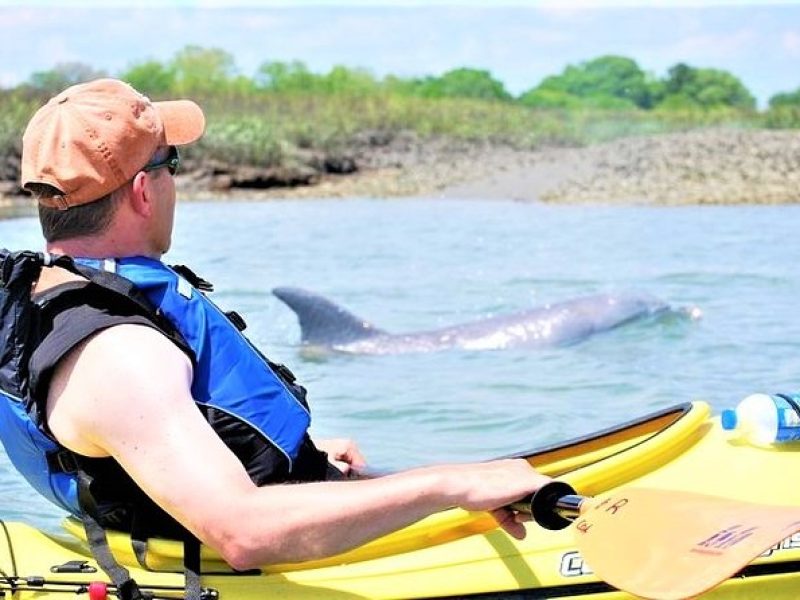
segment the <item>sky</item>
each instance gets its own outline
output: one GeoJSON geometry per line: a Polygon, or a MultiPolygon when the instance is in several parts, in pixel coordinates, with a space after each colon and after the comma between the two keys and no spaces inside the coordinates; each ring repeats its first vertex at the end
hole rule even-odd
{"type": "Polygon", "coordinates": [[[660,78],[676,63],[727,70],[739,78],[764,106],[772,94],[800,89],[800,2],[769,3],[739,0],[657,0],[647,3],[624,0],[499,1],[463,0],[457,3],[419,0],[372,1],[286,0],[265,1],[179,0],[105,1],[77,0],[15,2],[0,0],[0,86],[9,87],[25,81],[33,72],[50,69],[59,62],[83,62],[114,75],[136,62],[153,59],[165,62],[187,44],[221,48],[232,55],[240,72],[251,77],[263,61],[300,60],[319,73],[339,64],[367,69],[379,77],[390,73],[402,76],[436,75],[463,66],[490,70],[514,95],[536,86],[544,77],[559,73],[567,66],[610,53],[634,58],[642,69],[660,78]]]}

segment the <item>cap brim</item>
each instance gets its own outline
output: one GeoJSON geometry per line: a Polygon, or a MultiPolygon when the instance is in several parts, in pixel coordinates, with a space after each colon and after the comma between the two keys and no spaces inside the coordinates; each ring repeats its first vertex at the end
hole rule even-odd
{"type": "Polygon", "coordinates": [[[201,108],[195,102],[188,100],[153,102],[163,122],[166,141],[167,145],[182,145],[192,143],[201,137],[205,128],[205,118],[201,108]]]}

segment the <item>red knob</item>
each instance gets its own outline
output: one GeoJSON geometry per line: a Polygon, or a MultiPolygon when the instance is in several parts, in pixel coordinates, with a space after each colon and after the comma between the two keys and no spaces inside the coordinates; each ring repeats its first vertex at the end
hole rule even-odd
{"type": "Polygon", "coordinates": [[[108,593],[107,584],[103,582],[91,582],[88,587],[88,594],[89,600],[108,600],[108,593]]]}

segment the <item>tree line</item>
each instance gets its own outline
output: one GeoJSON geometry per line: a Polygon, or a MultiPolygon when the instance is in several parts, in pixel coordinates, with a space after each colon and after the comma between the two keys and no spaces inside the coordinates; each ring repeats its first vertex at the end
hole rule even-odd
{"type": "MultiPolygon", "coordinates": [[[[694,67],[680,62],[672,66],[662,78],[644,72],[633,59],[621,56],[607,55],[566,67],[561,73],[547,77],[537,85],[514,97],[489,70],[464,67],[451,70],[437,76],[403,78],[392,75],[379,78],[366,69],[336,66],[325,73],[314,73],[301,61],[270,61],[262,63],[252,77],[239,74],[233,56],[224,50],[191,45],[180,50],[168,61],[147,60],[135,63],[113,75],[127,81],[143,92],[154,97],[177,95],[246,97],[264,92],[311,95],[376,95],[385,94],[424,98],[463,98],[510,103],[537,108],[568,109],[654,109],[671,110],[728,108],[754,112],[756,99],[737,77],[724,70],[694,67]]],[[[34,73],[16,89],[49,96],[70,85],[110,74],[83,63],[59,63],[51,69],[34,73]]],[[[769,99],[769,108],[800,107],[800,88],[794,91],[778,94],[769,99]]]]}

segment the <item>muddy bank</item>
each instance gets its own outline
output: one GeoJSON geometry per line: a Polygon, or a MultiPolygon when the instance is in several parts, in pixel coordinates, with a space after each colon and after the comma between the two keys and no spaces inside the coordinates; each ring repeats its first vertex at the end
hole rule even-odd
{"type": "Polygon", "coordinates": [[[542,196],[542,200],[554,202],[637,202],[674,205],[683,204],[782,204],[800,202],[800,131],[750,131],[710,130],[621,140],[569,153],[562,157],[559,165],[567,174],[542,196]]]}
{"type": "MultiPolygon", "coordinates": [[[[421,138],[411,133],[384,135],[376,132],[362,134],[349,148],[326,154],[309,152],[280,167],[257,168],[187,160],[186,170],[176,181],[183,199],[236,199],[423,196],[461,198],[498,198],[559,203],[736,204],[776,204],[800,202],[800,131],[789,131],[716,129],[621,139],[585,148],[548,148],[524,151],[504,145],[438,138],[421,138]]],[[[7,210],[29,210],[29,200],[19,195],[15,181],[0,181],[0,194],[7,210]]]]}
{"type": "MultiPolygon", "coordinates": [[[[309,185],[261,190],[234,188],[224,191],[231,197],[365,197],[427,196],[457,198],[497,198],[558,203],[640,203],[669,205],[692,204],[780,204],[800,202],[800,131],[712,129],[708,130],[621,139],[585,148],[547,148],[535,150],[520,150],[507,146],[442,139],[420,139],[410,134],[384,144],[361,147],[351,155],[357,169],[345,175],[321,174],[309,185]]],[[[202,195],[209,188],[187,182],[186,191],[191,195],[202,195]]]]}

